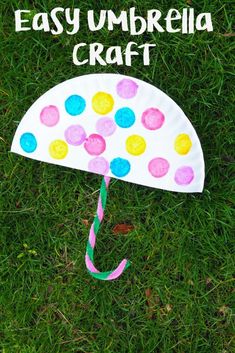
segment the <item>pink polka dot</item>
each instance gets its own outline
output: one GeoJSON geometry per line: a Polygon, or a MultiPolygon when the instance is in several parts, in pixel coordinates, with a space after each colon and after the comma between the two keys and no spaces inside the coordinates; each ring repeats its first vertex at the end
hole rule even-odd
{"type": "Polygon", "coordinates": [[[50,105],[46,107],[41,111],[40,116],[41,123],[49,127],[52,127],[56,125],[59,121],[59,111],[57,107],[52,105],[50,105]]]}
{"type": "Polygon", "coordinates": [[[111,136],[115,131],[116,129],[116,125],[114,121],[110,118],[106,117],[103,117],[97,121],[96,128],[97,132],[101,135],[105,137],[107,136],[111,136]]]}
{"type": "Polygon", "coordinates": [[[153,177],[159,178],[165,176],[168,172],[170,166],[167,160],[162,158],[156,158],[152,160],[151,160],[148,166],[149,171],[153,177]]]}
{"type": "Polygon", "coordinates": [[[101,154],[105,151],[106,147],[106,145],[105,141],[103,137],[97,134],[92,134],[86,140],[84,144],[84,146],[87,152],[91,155],[97,155],[97,156],[101,154]]]}
{"type": "Polygon", "coordinates": [[[89,161],[88,168],[90,171],[99,174],[106,175],[108,173],[109,169],[109,164],[107,160],[105,158],[101,157],[97,157],[89,161]]]}
{"type": "Polygon", "coordinates": [[[117,90],[117,94],[122,98],[128,99],[132,98],[137,94],[138,86],[133,80],[127,79],[123,79],[118,83],[116,88],[117,90]]]}
{"type": "Polygon", "coordinates": [[[82,144],[86,138],[86,134],[85,131],[82,126],[78,125],[71,125],[71,126],[67,128],[64,135],[67,142],[72,145],[77,146],[82,144]]]}
{"type": "Polygon", "coordinates": [[[194,178],[194,173],[192,168],[188,166],[184,166],[178,169],[177,170],[175,174],[175,182],[179,185],[189,185],[192,181],[194,178]]]}
{"type": "Polygon", "coordinates": [[[159,110],[155,108],[150,108],[146,110],[145,110],[143,114],[142,115],[142,123],[146,129],[151,130],[156,130],[162,127],[163,124],[165,120],[165,118],[162,112],[159,110]]]}

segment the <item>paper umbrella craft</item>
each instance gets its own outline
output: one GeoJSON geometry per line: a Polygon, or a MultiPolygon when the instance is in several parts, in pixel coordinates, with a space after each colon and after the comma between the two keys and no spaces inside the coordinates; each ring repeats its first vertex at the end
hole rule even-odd
{"type": "Polygon", "coordinates": [[[109,182],[111,177],[138,184],[160,189],[186,193],[197,192],[202,192],[204,183],[204,162],[202,149],[196,133],[190,122],[178,105],[164,93],[155,87],[141,80],[117,74],[92,74],[74,78],[60,84],[51,89],[43,95],[32,105],[23,118],[18,127],[13,140],[11,151],[36,160],[95,173],[104,176],[102,181],[96,214],[90,232],[86,250],[85,261],[87,269],[93,277],[104,280],[112,280],[120,276],[130,264],[125,258],[114,271],[101,272],[94,266],[94,250],[98,231],[104,216],[109,182]]]}

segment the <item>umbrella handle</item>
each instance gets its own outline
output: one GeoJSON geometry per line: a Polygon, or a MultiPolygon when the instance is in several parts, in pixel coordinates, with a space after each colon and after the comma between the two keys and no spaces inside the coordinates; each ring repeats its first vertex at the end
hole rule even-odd
{"type": "Polygon", "coordinates": [[[95,218],[90,229],[89,238],[87,243],[85,259],[86,266],[91,276],[101,280],[113,280],[119,277],[124,271],[126,269],[130,266],[130,262],[126,259],[122,260],[116,269],[112,271],[101,272],[95,268],[94,263],[94,250],[96,242],[96,238],[99,228],[104,217],[104,212],[106,204],[108,187],[110,181],[110,177],[104,176],[101,186],[99,196],[97,209],[95,218]]]}

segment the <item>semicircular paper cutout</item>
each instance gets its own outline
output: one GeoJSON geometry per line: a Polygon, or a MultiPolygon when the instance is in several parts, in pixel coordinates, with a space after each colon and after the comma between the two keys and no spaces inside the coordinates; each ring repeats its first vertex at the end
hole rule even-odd
{"type": "Polygon", "coordinates": [[[118,278],[130,264],[129,260],[123,259],[118,267],[111,271],[101,272],[94,266],[94,250],[98,231],[104,216],[109,182],[111,177],[138,184],[156,188],[179,192],[202,192],[204,183],[204,162],[202,149],[196,133],[192,125],[178,105],[164,93],[152,85],[134,78],[115,74],[93,74],[75,78],[64,82],[56,86],[43,95],[32,105],[23,118],[18,127],[13,140],[11,151],[33,159],[103,175],[96,215],[90,229],[85,258],[86,267],[93,277],[103,280],[112,280],[118,278]]]}

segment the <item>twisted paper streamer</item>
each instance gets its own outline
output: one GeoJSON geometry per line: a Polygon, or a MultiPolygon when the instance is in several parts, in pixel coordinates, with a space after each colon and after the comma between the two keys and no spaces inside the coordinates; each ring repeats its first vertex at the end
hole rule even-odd
{"type": "Polygon", "coordinates": [[[125,259],[120,263],[116,269],[112,271],[101,272],[95,268],[94,263],[94,250],[96,242],[96,238],[99,228],[104,217],[104,212],[106,204],[108,187],[109,186],[110,178],[105,176],[102,181],[98,202],[98,205],[95,218],[92,225],[90,229],[89,238],[87,244],[85,259],[86,266],[90,274],[94,277],[101,280],[113,280],[119,277],[124,271],[126,269],[130,266],[130,262],[125,259]]]}

